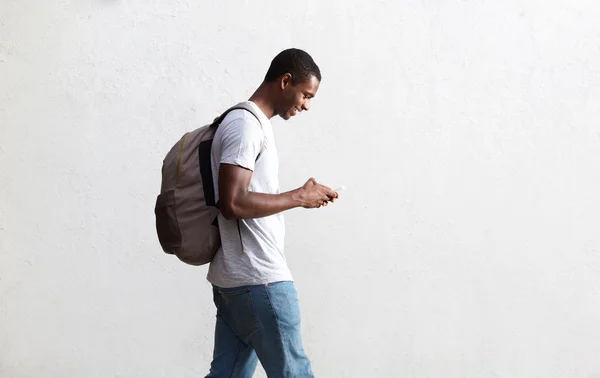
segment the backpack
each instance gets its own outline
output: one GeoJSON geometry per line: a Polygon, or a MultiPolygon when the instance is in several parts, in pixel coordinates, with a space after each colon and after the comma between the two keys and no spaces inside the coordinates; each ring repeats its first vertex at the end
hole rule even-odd
{"type": "Polygon", "coordinates": [[[215,195],[211,164],[211,151],[213,139],[218,127],[229,112],[236,109],[246,110],[260,120],[254,109],[247,104],[241,103],[230,108],[210,124],[187,133],[170,149],[163,161],[161,189],[156,201],[155,207],[156,229],[161,247],[165,253],[175,255],[182,261],[191,265],[202,265],[210,262],[221,245],[220,235],[217,221],[219,212],[218,205],[215,200],[215,195]]]}

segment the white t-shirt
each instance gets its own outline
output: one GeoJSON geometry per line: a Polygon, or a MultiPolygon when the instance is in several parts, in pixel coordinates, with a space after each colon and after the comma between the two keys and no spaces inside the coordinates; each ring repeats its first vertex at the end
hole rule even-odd
{"type": "MultiPolygon", "coordinates": [[[[266,217],[251,219],[227,220],[219,213],[218,220],[222,245],[210,264],[207,278],[209,282],[216,286],[226,288],[250,285],[257,285],[280,281],[291,281],[292,277],[284,255],[285,226],[282,213],[266,217]]],[[[224,163],[236,165],[253,171],[249,187],[249,191],[271,194],[279,194],[278,159],[271,122],[253,102],[247,102],[260,117],[260,122],[249,111],[238,109],[229,112],[217,130],[213,141],[211,153],[211,163],[216,200],[220,200],[218,181],[220,164],[224,163]]]]}

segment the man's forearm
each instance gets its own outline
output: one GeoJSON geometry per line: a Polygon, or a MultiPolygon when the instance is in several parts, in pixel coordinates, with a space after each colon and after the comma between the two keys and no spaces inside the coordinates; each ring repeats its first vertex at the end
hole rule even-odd
{"type": "Polygon", "coordinates": [[[296,191],[292,191],[279,194],[272,194],[258,193],[248,191],[234,199],[230,205],[222,206],[221,210],[226,219],[238,219],[261,218],[276,214],[293,208],[300,207],[301,203],[297,195],[296,191]]]}

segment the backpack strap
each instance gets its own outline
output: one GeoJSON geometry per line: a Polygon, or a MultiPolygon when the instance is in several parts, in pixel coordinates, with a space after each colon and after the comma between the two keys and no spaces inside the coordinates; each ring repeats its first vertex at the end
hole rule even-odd
{"type": "MultiPolygon", "coordinates": [[[[261,121],[259,116],[253,107],[247,104],[242,102],[228,109],[222,114],[219,117],[215,118],[213,122],[209,127],[218,127],[222,123],[225,118],[231,111],[240,109],[245,110],[251,113],[258,121],[264,134],[264,128],[261,121]]],[[[265,145],[265,140],[264,137],[259,154],[257,156],[256,161],[260,157],[264,149],[265,145]]]]}

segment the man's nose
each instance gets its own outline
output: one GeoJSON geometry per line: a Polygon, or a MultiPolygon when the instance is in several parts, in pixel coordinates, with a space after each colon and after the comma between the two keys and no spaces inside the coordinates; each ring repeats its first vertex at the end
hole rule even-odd
{"type": "Polygon", "coordinates": [[[306,100],[303,104],[302,108],[306,111],[308,111],[310,108],[310,101],[308,100],[306,100]]]}

